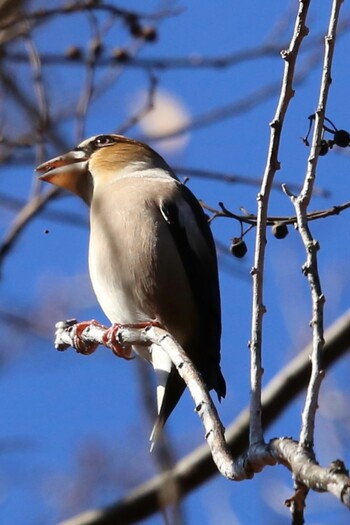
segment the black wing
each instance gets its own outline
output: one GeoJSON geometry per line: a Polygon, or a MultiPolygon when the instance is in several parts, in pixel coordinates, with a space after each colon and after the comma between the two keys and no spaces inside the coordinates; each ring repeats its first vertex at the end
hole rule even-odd
{"type": "Polygon", "coordinates": [[[163,201],[161,205],[161,211],[169,227],[184,266],[199,313],[201,338],[201,351],[195,364],[202,375],[209,389],[215,389],[219,399],[225,397],[226,391],[225,381],[222,375],[220,367],[221,310],[220,305],[220,294],[215,243],[206,217],[203,210],[198,201],[189,189],[182,184],[178,184],[179,198],[174,201],[163,201]]]}

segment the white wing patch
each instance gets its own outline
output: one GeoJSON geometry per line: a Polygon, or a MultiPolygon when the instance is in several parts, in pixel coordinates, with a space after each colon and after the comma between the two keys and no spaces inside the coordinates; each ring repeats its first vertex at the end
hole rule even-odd
{"type": "MultiPolygon", "coordinates": [[[[171,371],[172,363],[169,357],[160,346],[154,344],[151,348],[152,360],[152,364],[156,374],[157,386],[157,410],[159,416],[161,409],[164,397],[166,385],[170,371],[171,371]]],[[[161,427],[159,424],[159,420],[157,419],[152,431],[150,438],[151,445],[150,450],[152,452],[154,445],[158,438],[161,431],[161,427]]]]}
{"type": "Polygon", "coordinates": [[[163,400],[166,384],[170,371],[171,371],[172,363],[169,357],[160,346],[156,345],[152,345],[151,349],[152,357],[152,364],[156,374],[157,378],[157,409],[159,415],[163,400]]]}

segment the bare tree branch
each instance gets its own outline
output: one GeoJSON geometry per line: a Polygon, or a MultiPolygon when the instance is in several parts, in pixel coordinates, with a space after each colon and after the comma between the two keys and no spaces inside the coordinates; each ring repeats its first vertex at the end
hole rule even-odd
{"type": "MultiPolygon", "coordinates": [[[[234,173],[225,173],[218,171],[210,170],[203,168],[195,168],[179,166],[173,166],[173,169],[177,175],[183,175],[190,178],[193,177],[208,180],[212,180],[224,183],[228,183],[239,184],[256,187],[261,185],[261,177],[255,177],[234,173]]],[[[314,188],[314,194],[323,197],[329,197],[330,195],[328,190],[321,188],[314,188]]],[[[288,187],[293,191],[299,191],[301,186],[297,184],[293,183],[288,183],[288,187]]],[[[275,190],[283,191],[280,182],[273,181],[272,186],[275,190]]]]}
{"type": "MultiPolygon", "coordinates": [[[[170,473],[168,472],[158,476],[138,487],[118,503],[104,509],[88,511],[62,523],[61,525],[111,525],[117,523],[121,525],[135,523],[159,510],[159,495],[170,473]]],[[[307,386],[310,375],[310,364],[309,357],[312,345],[309,345],[291,362],[273,378],[263,392],[263,427],[266,428],[298,395],[307,386]]],[[[203,445],[178,462],[170,474],[175,479],[183,497],[217,472],[208,447],[203,445]]],[[[345,503],[344,499],[349,498],[349,487],[341,485],[345,474],[341,464],[332,464],[328,469],[319,467],[308,456],[307,465],[301,469],[298,476],[305,480],[310,477],[310,484],[315,482],[314,487],[317,491],[317,483],[321,483],[320,490],[326,488],[345,504],[349,505],[349,500],[345,503]],[[333,471],[338,472],[338,481],[334,485],[333,471]],[[341,487],[345,488],[343,493],[341,487]]],[[[334,362],[350,349],[350,310],[325,332],[326,343],[322,351],[323,362],[325,369],[329,368],[334,362]]],[[[244,453],[248,446],[249,412],[247,407],[226,430],[226,437],[231,453],[234,457],[244,453]]],[[[299,448],[294,440],[280,439],[271,441],[269,445],[275,460],[291,468],[290,465],[301,466],[298,458],[299,448]]],[[[104,330],[96,330],[94,334],[83,332],[82,336],[91,341],[102,342],[104,330]]],[[[68,346],[73,342],[71,335],[64,335],[62,330],[60,342],[68,346]]],[[[169,492],[169,499],[162,504],[172,504],[172,494],[169,492]]]]}
{"type": "Polygon", "coordinates": [[[299,9],[291,42],[288,50],[282,52],[282,57],[285,62],[285,66],[281,92],[275,116],[270,125],[270,142],[268,150],[268,156],[260,192],[257,198],[258,202],[257,225],[254,264],[252,271],[253,285],[253,294],[251,339],[250,343],[251,357],[251,414],[250,443],[264,442],[261,422],[261,391],[262,363],[261,359],[263,316],[265,312],[265,307],[263,301],[264,267],[266,239],[266,234],[269,198],[273,180],[276,172],[279,168],[278,154],[283,122],[290,101],[294,94],[293,86],[294,71],[299,49],[303,39],[307,34],[306,21],[310,0],[299,1],[299,9]]]}
{"type": "MultiPolygon", "coordinates": [[[[221,210],[212,207],[201,201],[202,208],[213,214],[210,218],[212,220],[217,217],[231,218],[236,220],[245,224],[256,226],[258,217],[253,214],[237,214],[228,210],[224,204],[220,202],[219,205],[221,210]]],[[[326,218],[331,216],[338,215],[342,212],[350,208],[350,201],[339,205],[335,205],[330,208],[307,213],[307,221],[312,221],[326,218]]],[[[268,216],[266,220],[266,225],[271,226],[278,222],[282,222],[286,224],[297,224],[297,215],[293,216],[268,216]]],[[[287,191],[285,185],[283,185],[285,191],[287,191]]]]}
{"type": "MultiPolygon", "coordinates": [[[[276,44],[276,39],[268,38],[265,44],[217,56],[207,56],[197,53],[181,57],[166,56],[161,58],[145,58],[126,55],[121,48],[116,49],[112,49],[111,56],[101,55],[96,61],[96,67],[105,67],[112,66],[117,62],[123,63],[124,67],[151,70],[157,70],[161,71],[169,69],[223,69],[232,67],[245,62],[260,59],[268,57],[273,58],[277,58],[281,50],[287,47],[287,42],[283,40],[276,44]]],[[[70,48],[65,54],[51,53],[41,53],[41,60],[43,65],[65,65],[67,66],[86,65],[88,58],[87,54],[83,50],[75,48],[73,54],[70,48]]],[[[26,63],[27,59],[26,55],[20,51],[14,50],[8,50],[4,56],[4,60],[14,63],[26,63]]],[[[309,52],[319,47],[320,42],[323,40],[323,32],[310,37],[303,47],[302,52],[309,52]]],[[[350,18],[346,18],[339,24],[338,37],[346,32],[350,26],[350,18]]],[[[137,17],[144,17],[140,13],[137,17]]],[[[150,19],[157,19],[155,15],[150,19]]],[[[168,16],[173,15],[169,11],[168,16]]]]}
{"type": "Polygon", "coordinates": [[[0,265],[5,257],[14,245],[15,241],[18,239],[19,235],[27,225],[31,219],[39,213],[47,204],[50,201],[60,193],[60,190],[56,187],[54,187],[45,193],[34,196],[21,210],[13,222],[10,229],[2,241],[0,247],[0,265]]]}
{"type": "Polygon", "coordinates": [[[308,277],[312,302],[312,318],[311,322],[313,337],[313,350],[311,354],[312,372],[306,398],[304,410],[302,416],[302,425],[300,437],[300,446],[309,449],[313,450],[316,412],[318,407],[318,397],[321,384],[324,373],[321,358],[324,341],[323,333],[324,329],[324,323],[323,314],[325,299],[322,289],[318,270],[317,255],[319,244],[313,237],[308,224],[307,209],[311,199],[316,175],[319,147],[322,138],[324,117],[331,80],[331,70],[337,27],[342,0],[333,0],[328,33],[325,39],[325,53],[320,92],[318,107],[316,112],[313,139],[304,184],[298,197],[291,197],[296,211],[298,229],[305,247],[307,260],[303,266],[303,272],[308,277]]]}

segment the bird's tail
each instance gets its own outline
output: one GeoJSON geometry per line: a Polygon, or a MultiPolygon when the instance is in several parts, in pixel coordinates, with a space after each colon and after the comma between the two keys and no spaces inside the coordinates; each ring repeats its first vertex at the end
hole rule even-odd
{"type": "Polygon", "coordinates": [[[185,389],[185,383],[179,375],[176,369],[172,366],[170,371],[167,375],[165,386],[161,387],[158,381],[157,391],[158,415],[150,436],[151,445],[150,450],[152,451],[166,421],[181,397],[185,389]]]}

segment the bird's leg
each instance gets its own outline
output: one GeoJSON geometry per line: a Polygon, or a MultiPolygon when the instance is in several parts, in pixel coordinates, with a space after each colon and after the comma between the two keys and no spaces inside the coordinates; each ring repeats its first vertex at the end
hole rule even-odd
{"type": "Polygon", "coordinates": [[[153,326],[160,327],[160,323],[156,321],[145,321],[147,322],[133,323],[125,323],[121,324],[115,323],[107,330],[103,336],[103,344],[111,349],[116,356],[129,360],[133,359],[132,354],[132,348],[129,346],[124,346],[117,341],[118,331],[122,328],[133,328],[140,329],[149,327],[153,326]]]}
{"type": "Polygon", "coordinates": [[[89,321],[85,321],[77,323],[74,326],[75,331],[74,338],[74,346],[78,353],[86,355],[90,355],[96,350],[99,345],[99,343],[94,342],[90,342],[82,339],[81,335],[85,329],[89,328],[92,326],[96,326],[103,329],[106,329],[106,327],[100,323],[95,320],[91,320],[89,321]]]}

